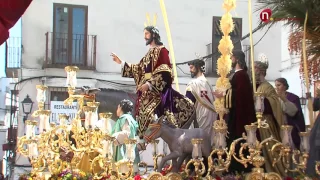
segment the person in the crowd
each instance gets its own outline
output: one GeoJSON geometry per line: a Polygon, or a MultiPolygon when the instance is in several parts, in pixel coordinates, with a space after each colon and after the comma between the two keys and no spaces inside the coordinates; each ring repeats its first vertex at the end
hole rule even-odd
{"type": "Polygon", "coordinates": [[[306,129],[304,117],[301,106],[300,99],[298,96],[292,93],[287,91],[289,89],[289,85],[286,79],[284,78],[277,78],[275,82],[276,89],[277,93],[278,94],[281,101],[282,107],[284,114],[285,123],[289,125],[293,126],[292,134],[292,138],[294,145],[296,149],[300,149],[300,139],[299,132],[305,132],[306,129]]]}

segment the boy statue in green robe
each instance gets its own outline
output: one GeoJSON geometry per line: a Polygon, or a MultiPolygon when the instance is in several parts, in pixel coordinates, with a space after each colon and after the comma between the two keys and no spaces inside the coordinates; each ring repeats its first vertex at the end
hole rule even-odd
{"type": "MultiPolygon", "coordinates": [[[[118,106],[117,112],[116,113],[119,118],[116,122],[112,130],[111,135],[116,138],[114,143],[116,146],[114,154],[114,161],[117,162],[125,158],[126,151],[126,147],[124,143],[127,138],[132,139],[136,138],[137,128],[138,130],[138,124],[131,114],[131,113],[133,109],[133,103],[129,100],[123,99],[118,106]]],[[[137,148],[138,147],[134,146],[135,157],[134,164],[134,172],[137,173],[138,171],[138,164],[140,161],[139,153],[137,148]]]]}

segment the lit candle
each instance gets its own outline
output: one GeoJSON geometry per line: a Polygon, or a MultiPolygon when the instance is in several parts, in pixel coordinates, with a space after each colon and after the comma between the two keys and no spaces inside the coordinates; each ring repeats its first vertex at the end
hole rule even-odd
{"type": "Polygon", "coordinates": [[[194,159],[202,158],[202,156],[201,145],[203,140],[201,139],[192,139],[191,142],[193,144],[192,157],[194,159]]]}
{"type": "Polygon", "coordinates": [[[31,144],[28,144],[28,156],[31,158],[33,155],[33,143],[29,143],[31,144]]]}
{"type": "Polygon", "coordinates": [[[42,131],[48,131],[52,128],[50,128],[49,116],[46,114],[42,114],[41,113],[40,118],[43,124],[42,129],[43,127],[42,131]]]}
{"type": "Polygon", "coordinates": [[[27,139],[31,139],[31,138],[33,134],[33,130],[32,132],[33,126],[32,121],[31,120],[27,120],[25,121],[26,127],[26,137],[27,139]]]}
{"type": "Polygon", "coordinates": [[[109,120],[105,118],[101,120],[103,121],[102,127],[102,131],[105,133],[109,133],[111,132],[108,132],[109,126],[109,120]]]}
{"type": "Polygon", "coordinates": [[[38,157],[38,153],[37,144],[35,143],[33,143],[33,145],[32,152],[33,150],[32,155],[34,158],[38,157]]]}
{"type": "Polygon", "coordinates": [[[133,150],[132,145],[132,144],[126,144],[126,158],[129,160],[133,160],[133,155],[132,148],[133,150]]]}
{"type": "Polygon", "coordinates": [[[46,92],[47,86],[42,85],[38,85],[36,86],[37,92],[37,98],[36,96],[37,102],[45,102],[46,100],[46,92]]]}
{"type": "Polygon", "coordinates": [[[256,143],[257,139],[256,136],[257,126],[255,125],[246,125],[245,128],[247,135],[247,140],[246,140],[249,145],[249,147],[254,147],[256,143]]]}
{"type": "Polygon", "coordinates": [[[76,74],[79,69],[78,67],[74,66],[68,66],[64,68],[66,69],[65,70],[67,73],[67,81],[66,85],[70,87],[76,87],[77,85],[77,78],[76,74]]]}
{"type": "Polygon", "coordinates": [[[300,149],[302,152],[306,152],[308,153],[310,149],[309,140],[309,136],[311,135],[307,132],[300,132],[299,134],[301,138],[301,145],[300,149]]]}
{"type": "Polygon", "coordinates": [[[258,97],[260,96],[256,97],[256,106],[255,104],[256,108],[255,106],[257,112],[261,112],[261,105],[262,103],[260,97],[258,97]]]}
{"type": "Polygon", "coordinates": [[[103,149],[102,156],[105,157],[106,157],[107,153],[109,149],[109,143],[105,140],[102,141],[103,149]]]}
{"type": "Polygon", "coordinates": [[[92,127],[92,114],[93,114],[90,110],[89,112],[85,112],[85,127],[87,128],[92,127]]]}

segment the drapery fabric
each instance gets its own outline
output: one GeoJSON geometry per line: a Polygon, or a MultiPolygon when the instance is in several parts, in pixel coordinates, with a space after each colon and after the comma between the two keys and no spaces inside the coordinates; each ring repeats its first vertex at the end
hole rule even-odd
{"type": "Polygon", "coordinates": [[[29,6],[31,4],[32,0],[1,0],[0,3],[0,45],[2,45],[9,37],[9,29],[12,28],[24,13],[29,6]]]}

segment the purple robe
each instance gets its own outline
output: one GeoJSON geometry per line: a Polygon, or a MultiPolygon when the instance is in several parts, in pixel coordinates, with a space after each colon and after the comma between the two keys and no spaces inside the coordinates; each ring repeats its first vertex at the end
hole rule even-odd
{"type": "MultiPolygon", "coordinates": [[[[309,144],[310,142],[310,148],[309,157],[307,163],[307,167],[306,172],[309,176],[310,177],[316,177],[318,176],[315,170],[315,164],[316,161],[320,161],[320,113],[319,113],[312,128],[310,135],[309,144]]],[[[313,111],[319,111],[320,109],[320,98],[315,98],[313,102],[313,111]]]]}
{"type": "Polygon", "coordinates": [[[301,106],[300,102],[300,98],[296,95],[292,93],[288,92],[287,92],[286,96],[289,101],[295,104],[298,110],[296,114],[292,117],[286,114],[286,118],[288,125],[294,126],[293,127],[292,133],[292,137],[295,147],[298,149],[300,149],[300,144],[301,138],[300,140],[299,132],[305,132],[306,130],[304,117],[301,106]]]}

